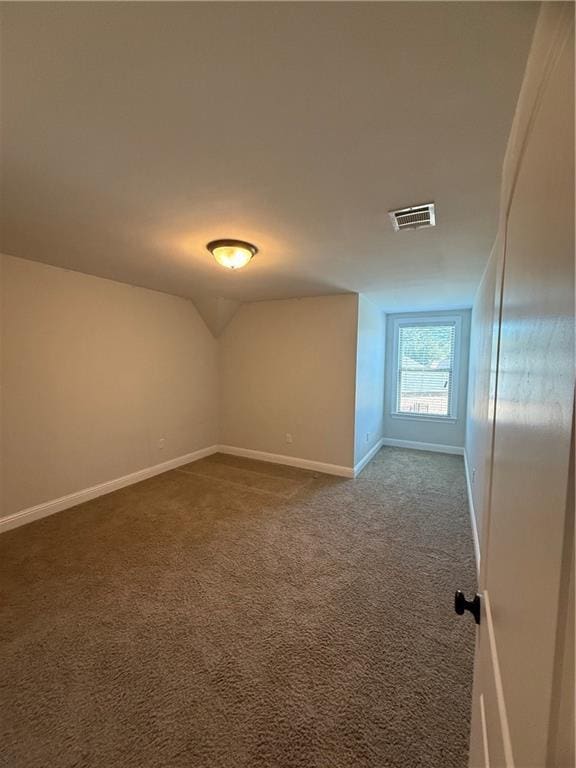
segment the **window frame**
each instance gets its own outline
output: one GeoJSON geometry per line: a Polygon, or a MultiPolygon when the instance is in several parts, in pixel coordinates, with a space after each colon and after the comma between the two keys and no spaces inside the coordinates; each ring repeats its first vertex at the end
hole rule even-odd
{"type": "Polygon", "coordinates": [[[458,419],[458,408],[461,354],[461,335],[462,319],[461,315],[418,315],[398,317],[393,319],[393,335],[391,377],[391,391],[390,414],[391,418],[423,421],[438,421],[444,423],[455,423],[458,419]],[[452,377],[452,385],[449,400],[449,414],[445,416],[437,414],[427,414],[403,412],[398,410],[399,348],[399,335],[401,327],[430,327],[435,325],[453,325],[455,329],[452,377]]]}

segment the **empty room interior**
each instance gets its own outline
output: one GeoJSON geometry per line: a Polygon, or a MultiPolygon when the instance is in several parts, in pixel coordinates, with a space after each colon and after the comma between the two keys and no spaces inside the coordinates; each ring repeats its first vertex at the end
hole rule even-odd
{"type": "Polygon", "coordinates": [[[0,2],[0,768],[574,768],[574,2],[0,2]]]}

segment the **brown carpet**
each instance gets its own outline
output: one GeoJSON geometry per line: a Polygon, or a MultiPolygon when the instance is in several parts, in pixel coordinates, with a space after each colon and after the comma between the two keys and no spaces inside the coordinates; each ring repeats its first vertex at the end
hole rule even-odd
{"type": "Polygon", "coordinates": [[[475,579],[462,458],[386,447],[355,481],[222,455],[213,456],[0,536],[2,587],[0,625],[0,766],[6,768],[462,768],[466,765],[474,635],[473,619],[453,614],[453,589],[473,591],[475,579]]]}

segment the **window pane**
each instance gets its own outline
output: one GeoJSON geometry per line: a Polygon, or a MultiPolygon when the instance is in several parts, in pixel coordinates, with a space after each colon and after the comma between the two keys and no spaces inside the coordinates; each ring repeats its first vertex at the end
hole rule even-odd
{"type": "Polygon", "coordinates": [[[398,388],[399,396],[398,411],[407,413],[448,416],[450,412],[450,385],[451,373],[447,371],[405,371],[400,371],[398,388]]]}
{"type": "Polygon", "coordinates": [[[444,368],[451,369],[453,360],[455,327],[451,326],[418,326],[400,327],[400,338],[401,368],[423,367],[433,369],[444,368]]]}
{"type": "Polygon", "coordinates": [[[405,413],[442,416],[449,416],[451,412],[452,388],[452,373],[454,362],[455,325],[429,325],[400,326],[398,341],[398,364],[397,411],[405,413]]]}

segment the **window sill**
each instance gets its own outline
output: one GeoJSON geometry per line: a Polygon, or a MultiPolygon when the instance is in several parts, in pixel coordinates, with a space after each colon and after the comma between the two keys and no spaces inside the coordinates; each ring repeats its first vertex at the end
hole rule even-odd
{"type": "Polygon", "coordinates": [[[433,415],[400,413],[392,412],[391,417],[395,419],[408,420],[422,421],[437,422],[451,424],[457,423],[458,417],[433,415]]]}

